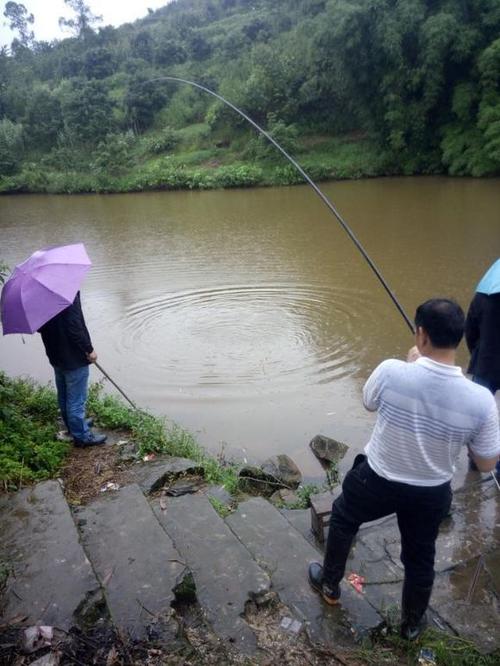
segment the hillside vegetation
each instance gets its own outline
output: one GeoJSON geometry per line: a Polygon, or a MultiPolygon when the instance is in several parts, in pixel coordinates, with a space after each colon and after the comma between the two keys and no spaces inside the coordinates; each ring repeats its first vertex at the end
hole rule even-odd
{"type": "Polygon", "coordinates": [[[149,189],[223,187],[297,182],[301,178],[243,119],[210,95],[189,86],[155,80],[166,75],[188,78],[219,92],[269,130],[316,178],[349,178],[367,175],[444,173],[477,176],[500,175],[500,4],[499,0],[227,0],[176,0],[136,22],[118,28],[100,27],[82,0],[67,0],[66,25],[74,36],[52,43],[33,41],[31,17],[20,3],[7,2],[5,13],[18,35],[10,47],[0,51],[0,191],[76,192],[81,191],[132,191],[149,189]]]}

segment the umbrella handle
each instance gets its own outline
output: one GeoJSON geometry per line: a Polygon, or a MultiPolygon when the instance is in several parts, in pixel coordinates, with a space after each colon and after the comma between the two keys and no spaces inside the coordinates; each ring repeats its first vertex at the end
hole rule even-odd
{"type": "Polygon", "coordinates": [[[94,364],[99,370],[113,385],[128,402],[134,409],[138,409],[134,403],[126,394],[120,387],[109,375],[97,361],[95,361],[94,364]]]}

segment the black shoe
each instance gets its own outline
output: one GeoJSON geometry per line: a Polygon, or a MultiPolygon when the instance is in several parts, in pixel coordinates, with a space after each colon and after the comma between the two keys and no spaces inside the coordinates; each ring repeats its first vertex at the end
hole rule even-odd
{"type": "Polygon", "coordinates": [[[412,584],[405,580],[402,592],[402,619],[400,632],[402,637],[408,640],[415,640],[423,631],[427,624],[425,613],[429,603],[432,591],[432,586],[427,587],[423,587],[412,584]]]}
{"type": "Polygon", "coordinates": [[[413,625],[408,622],[402,622],[400,631],[401,637],[407,640],[412,641],[416,640],[421,634],[427,626],[427,620],[425,614],[417,623],[413,625]]]}
{"type": "Polygon", "coordinates": [[[74,443],[75,447],[79,447],[80,448],[99,445],[104,444],[107,438],[106,434],[95,434],[90,432],[85,440],[74,439],[74,443]]]}
{"type": "Polygon", "coordinates": [[[322,596],[323,600],[330,605],[335,605],[339,602],[340,596],[340,589],[338,585],[332,587],[326,584],[323,579],[323,567],[317,562],[313,562],[309,565],[308,572],[308,577],[311,587],[322,596]]]}

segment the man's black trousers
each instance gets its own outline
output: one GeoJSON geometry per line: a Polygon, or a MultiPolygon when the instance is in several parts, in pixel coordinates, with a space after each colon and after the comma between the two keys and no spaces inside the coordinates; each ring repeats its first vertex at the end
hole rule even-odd
{"type": "Polygon", "coordinates": [[[341,495],[333,503],[331,520],[324,563],[324,581],[334,588],[344,576],[346,562],[354,537],[362,523],[375,520],[396,512],[401,538],[401,560],[405,569],[405,580],[411,585],[421,587],[432,587],[434,578],[435,543],[441,521],[449,512],[452,496],[450,483],[429,487],[414,486],[385,479],[375,474],[366,459],[348,472],[343,483],[341,495]]]}

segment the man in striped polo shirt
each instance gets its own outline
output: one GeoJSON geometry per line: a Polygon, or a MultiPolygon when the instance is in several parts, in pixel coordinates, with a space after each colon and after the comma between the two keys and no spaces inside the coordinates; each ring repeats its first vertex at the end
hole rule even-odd
{"type": "Polygon", "coordinates": [[[340,597],[339,584],[344,574],[346,561],[354,538],[361,524],[396,512],[401,538],[401,558],[405,571],[402,595],[402,637],[416,639],[425,625],[425,612],[430,599],[434,577],[435,544],[440,523],[449,511],[452,495],[450,482],[454,471],[454,464],[464,445],[481,472],[493,470],[500,454],[500,441],[498,411],[493,397],[487,389],[468,380],[455,363],[455,354],[464,332],[464,313],[456,302],[445,299],[432,299],[419,306],[416,312],[416,348],[410,351],[408,362],[392,359],[380,363],[366,382],[363,392],[364,405],[369,410],[378,412],[375,426],[364,453],[345,477],[340,497],[333,503],[330,528],[323,566],[315,562],[309,566],[309,579],[312,586],[328,604],[336,604],[340,597]]]}

